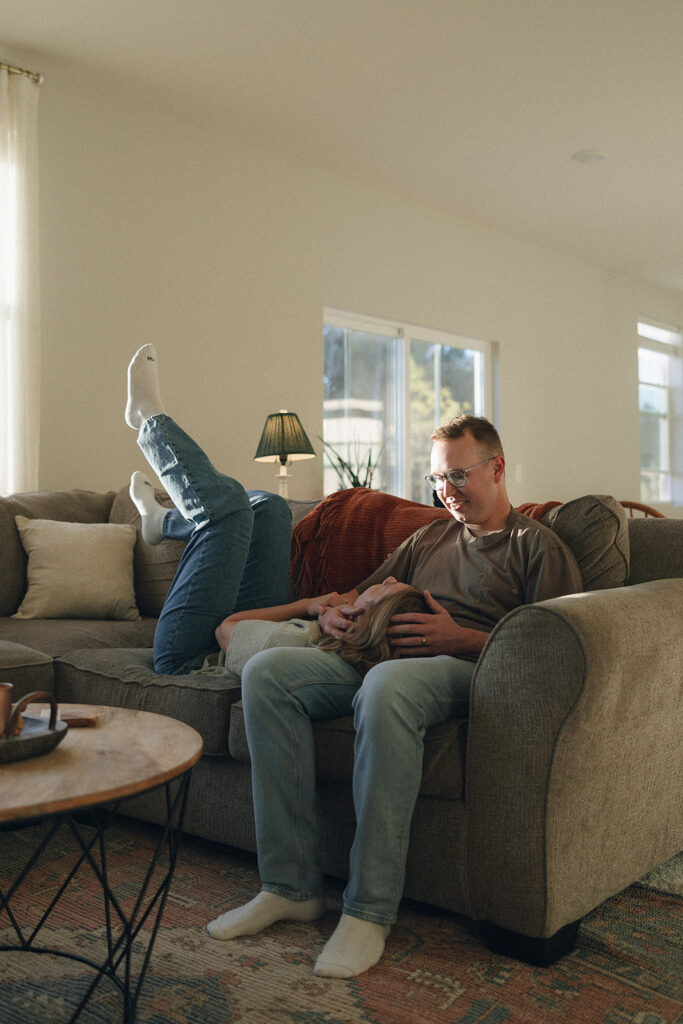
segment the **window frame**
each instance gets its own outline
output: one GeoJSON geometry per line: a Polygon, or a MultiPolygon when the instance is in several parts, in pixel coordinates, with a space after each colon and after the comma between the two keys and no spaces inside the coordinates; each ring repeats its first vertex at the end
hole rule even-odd
{"type": "MultiPolygon", "coordinates": [[[[323,311],[323,329],[329,327],[369,333],[398,340],[401,351],[400,367],[395,385],[397,394],[402,394],[402,403],[397,402],[400,418],[397,428],[403,439],[402,450],[397,453],[397,496],[412,500],[410,493],[409,440],[410,434],[410,343],[414,341],[478,352],[482,361],[481,376],[475,375],[475,403],[474,414],[492,419],[495,399],[494,375],[495,357],[495,343],[465,335],[421,326],[404,321],[351,312],[332,307],[325,307],[323,311]]],[[[434,428],[441,423],[437,403],[434,414],[434,428]]],[[[323,433],[326,418],[323,408],[323,433]]]]}
{"type": "Polygon", "coordinates": [[[640,404],[640,386],[657,387],[666,392],[666,410],[663,416],[666,423],[666,443],[668,455],[668,468],[653,470],[643,465],[643,449],[641,440],[639,459],[639,496],[641,501],[649,505],[671,507],[683,505],[683,334],[680,329],[643,316],[637,320],[637,382],[639,433],[642,439],[643,411],[640,404]],[[648,351],[671,359],[669,381],[665,386],[641,379],[640,362],[640,351],[648,351]],[[656,473],[660,479],[664,476],[668,480],[669,497],[654,499],[644,492],[643,474],[656,473]]]}

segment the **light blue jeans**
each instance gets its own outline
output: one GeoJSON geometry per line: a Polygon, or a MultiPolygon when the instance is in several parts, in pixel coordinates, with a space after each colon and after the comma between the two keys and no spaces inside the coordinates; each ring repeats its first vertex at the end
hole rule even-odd
{"type": "Polygon", "coordinates": [[[166,537],[187,542],[159,619],[154,640],[154,665],[157,673],[182,674],[200,666],[207,653],[217,649],[214,633],[220,622],[234,611],[282,604],[288,600],[291,535],[291,513],[284,499],[264,491],[245,491],[239,482],[217,471],[200,447],[169,417],[163,414],[146,419],[138,435],[139,446],[176,506],[164,517],[163,532],[166,537]]]}
{"type": "Polygon", "coordinates": [[[403,889],[411,820],[422,777],[423,743],[426,728],[453,717],[467,717],[473,663],[446,656],[395,660],[373,667],[364,678],[337,655],[314,649],[281,648],[263,651],[248,661],[242,677],[244,711],[251,759],[259,870],[264,890],[299,901],[322,895],[322,875],[318,865],[315,802],[315,771],[312,721],[354,713],[356,731],[353,790],[357,827],[351,852],[349,881],[344,893],[344,913],[383,925],[394,922],[403,889]]]}

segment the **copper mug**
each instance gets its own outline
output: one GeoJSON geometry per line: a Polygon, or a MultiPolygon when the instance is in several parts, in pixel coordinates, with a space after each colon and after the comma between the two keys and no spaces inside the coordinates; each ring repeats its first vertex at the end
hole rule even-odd
{"type": "Polygon", "coordinates": [[[22,727],[21,712],[30,704],[36,702],[48,702],[51,706],[50,718],[48,728],[53,730],[57,719],[58,705],[53,695],[45,691],[35,691],[24,696],[13,706],[11,702],[12,690],[12,683],[0,683],[0,741],[19,733],[22,727]]]}

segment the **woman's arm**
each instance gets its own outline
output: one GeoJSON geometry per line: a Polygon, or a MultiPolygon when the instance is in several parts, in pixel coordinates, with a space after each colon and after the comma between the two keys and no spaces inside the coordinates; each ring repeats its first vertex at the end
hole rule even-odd
{"type": "Polygon", "coordinates": [[[286,621],[293,618],[316,618],[326,608],[352,602],[358,594],[355,590],[345,594],[333,592],[318,597],[308,598],[303,598],[287,604],[257,609],[251,609],[235,613],[229,616],[216,628],[215,635],[218,643],[222,650],[227,650],[231,632],[237,622],[245,620],[280,621],[286,621]]]}

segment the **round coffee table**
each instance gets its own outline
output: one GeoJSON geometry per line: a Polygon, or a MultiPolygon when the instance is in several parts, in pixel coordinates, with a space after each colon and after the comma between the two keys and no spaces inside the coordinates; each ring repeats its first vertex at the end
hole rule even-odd
{"type": "MultiPolygon", "coordinates": [[[[173,875],[192,769],[201,756],[203,746],[200,734],[182,722],[156,714],[120,708],[97,707],[83,710],[95,712],[101,721],[97,727],[69,729],[61,743],[47,755],[3,765],[0,771],[0,833],[45,821],[38,845],[25,864],[16,866],[16,876],[0,892],[0,924],[7,915],[17,940],[0,946],[0,950],[55,954],[77,960],[95,968],[95,977],[70,1020],[75,1022],[102,977],[109,977],[123,993],[123,1021],[128,1024],[134,1021],[137,1003],[173,875]],[[167,819],[133,910],[125,914],[109,884],[106,860],[106,829],[125,799],[162,785],[166,790],[167,819]],[[101,964],[81,955],[39,945],[41,930],[79,869],[87,864],[101,882],[107,951],[101,964]],[[64,826],[75,837],[75,863],[65,881],[55,882],[56,894],[38,924],[24,927],[12,909],[11,900],[37,865],[41,853],[64,826]],[[148,942],[136,980],[132,975],[132,950],[135,942],[137,959],[144,937],[148,942]],[[141,930],[144,923],[151,923],[151,929],[141,930]]],[[[41,709],[31,704],[26,713],[37,714],[41,709]]]]}

